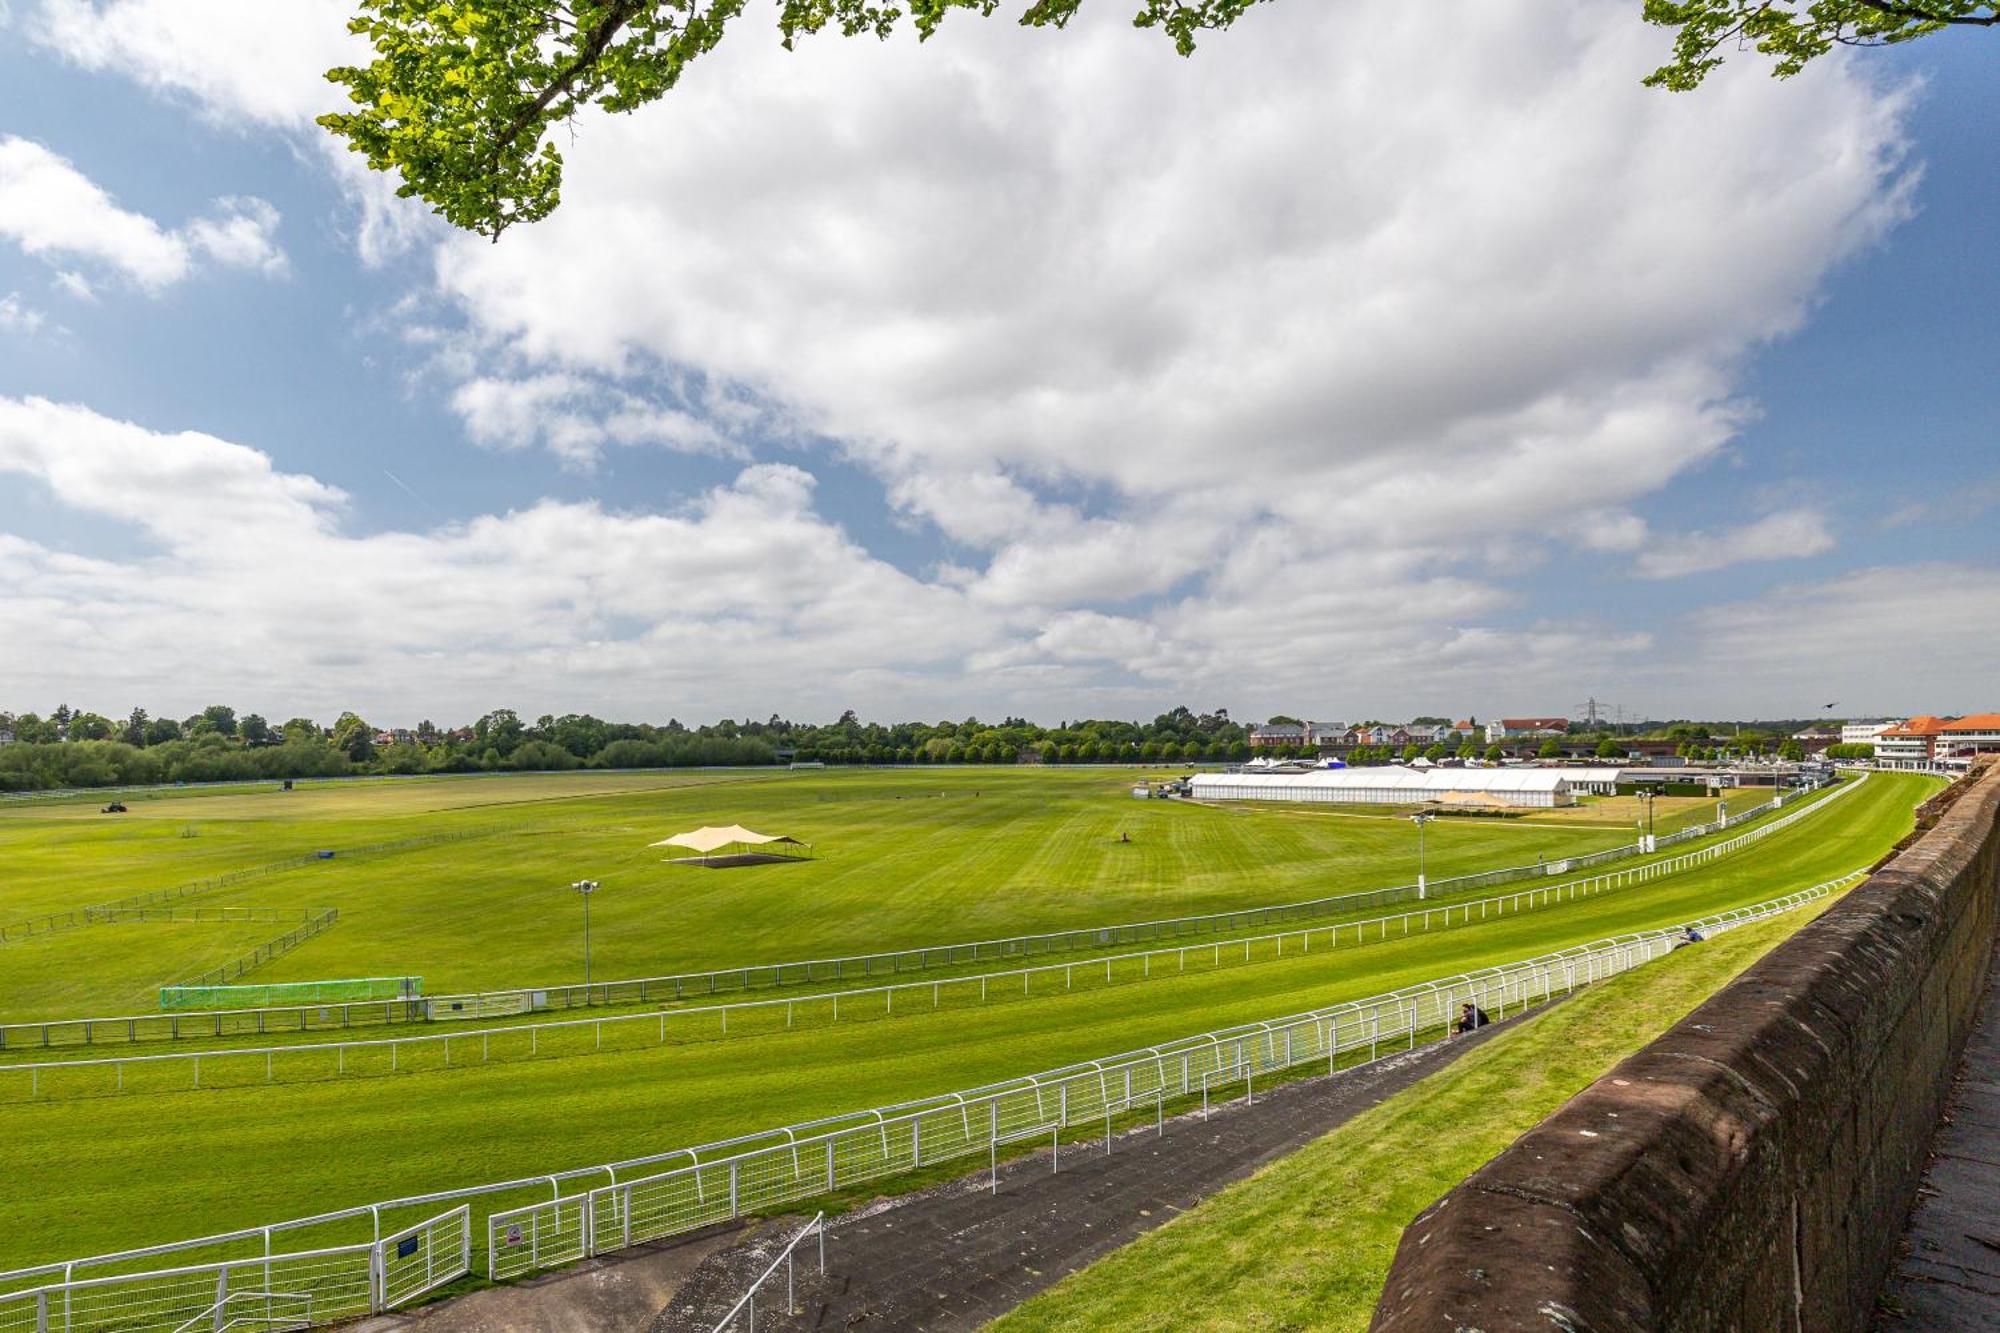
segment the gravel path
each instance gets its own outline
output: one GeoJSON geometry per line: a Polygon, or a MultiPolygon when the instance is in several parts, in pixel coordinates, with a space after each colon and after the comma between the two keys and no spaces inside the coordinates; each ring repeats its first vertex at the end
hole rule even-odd
{"type": "MultiPolygon", "coordinates": [[[[1449,1063],[1515,1020],[1507,1020],[1468,1038],[1431,1044],[1329,1077],[1297,1081],[1214,1110],[1205,1122],[1198,1111],[1115,1136],[1108,1155],[1104,1138],[1065,1145],[1053,1175],[1048,1148],[1002,1166],[998,1194],[990,1192],[987,1170],[912,1194],[888,1199],[830,1222],[826,1242],[827,1277],[819,1279],[815,1260],[799,1264],[798,1312],[784,1314],[782,1272],[771,1304],[758,1306],[757,1329],[955,1330],[976,1328],[1267,1163],[1310,1142],[1449,1063]]],[[[707,1333],[806,1218],[782,1218],[704,1260],[653,1325],[652,1333],[707,1333]]]]}

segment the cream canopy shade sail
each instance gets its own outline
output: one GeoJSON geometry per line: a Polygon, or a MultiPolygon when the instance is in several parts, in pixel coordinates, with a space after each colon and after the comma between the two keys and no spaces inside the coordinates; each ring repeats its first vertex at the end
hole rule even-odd
{"type": "Polygon", "coordinates": [[[649,845],[656,847],[666,846],[683,848],[705,856],[730,846],[759,845],[778,843],[805,846],[802,841],[786,835],[772,835],[755,832],[740,825],[706,826],[692,831],[674,835],[649,845]]]}

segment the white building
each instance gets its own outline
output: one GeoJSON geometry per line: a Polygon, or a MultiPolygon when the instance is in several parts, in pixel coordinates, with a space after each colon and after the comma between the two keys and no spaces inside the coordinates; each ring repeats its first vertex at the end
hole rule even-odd
{"type": "Polygon", "coordinates": [[[1621,767],[1594,767],[1565,767],[1558,770],[1567,780],[1572,793],[1580,795],[1615,795],[1617,784],[1625,770],[1621,767]]]}
{"type": "Polygon", "coordinates": [[[1840,742],[1844,744],[1872,744],[1883,732],[1902,725],[1902,719],[1885,719],[1876,721],[1847,722],[1841,727],[1840,742]]]}
{"type": "Polygon", "coordinates": [[[1552,768],[1428,769],[1382,766],[1290,773],[1198,773],[1189,781],[1194,798],[1208,800],[1265,800],[1317,803],[1414,805],[1466,796],[1508,806],[1543,808],[1575,804],[1575,795],[1566,770],[1552,768]]]}
{"type": "Polygon", "coordinates": [[[1568,728],[1567,719],[1558,717],[1541,717],[1537,718],[1498,718],[1490,720],[1486,725],[1486,737],[1489,742],[1493,742],[1524,737],[1552,737],[1566,735],[1568,728]]]}

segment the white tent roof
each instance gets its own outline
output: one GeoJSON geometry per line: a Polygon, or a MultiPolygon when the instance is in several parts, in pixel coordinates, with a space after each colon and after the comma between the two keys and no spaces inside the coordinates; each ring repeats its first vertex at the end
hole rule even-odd
{"type": "Polygon", "coordinates": [[[784,835],[769,835],[756,832],[739,825],[725,826],[705,826],[699,829],[674,835],[649,845],[683,847],[705,855],[726,846],[744,844],[792,843],[797,845],[800,840],[784,835]]]}
{"type": "Polygon", "coordinates": [[[1565,791],[1569,776],[1560,769],[1457,769],[1435,768],[1425,771],[1399,766],[1381,766],[1282,774],[1197,774],[1192,780],[1192,787],[1269,785],[1273,787],[1345,790],[1409,789],[1418,800],[1426,793],[1449,791],[1500,792],[1565,791]]]}

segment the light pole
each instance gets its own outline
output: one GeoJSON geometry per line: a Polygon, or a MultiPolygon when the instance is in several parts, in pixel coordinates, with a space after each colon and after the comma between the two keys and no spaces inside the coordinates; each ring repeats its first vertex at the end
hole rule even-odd
{"type": "Polygon", "coordinates": [[[589,990],[591,982],[590,919],[589,903],[591,894],[599,888],[598,882],[593,880],[579,880],[570,886],[582,897],[584,912],[584,963],[586,996],[585,1001],[589,1003],[589,990]]]}
{"type": "Polygon", "coordinates": [[[1656,846],[1654,834],[1654,803],[1658,793],[1651,791],[1643,791],[1636,794],[1644,805],[1646,816],[1645,852],[1650,853],[1654,851],[1656,846]]]}
{"type": "Polygon", "coordinates": [[[1427,881],[1425,871],[1425,825],[1437,816],[1431,813],[1419,813],[1409,817],[1417,827],[1419,842],[1419,875],[1418,880],[1419,900],[1427,898],[1427,881]]]}

